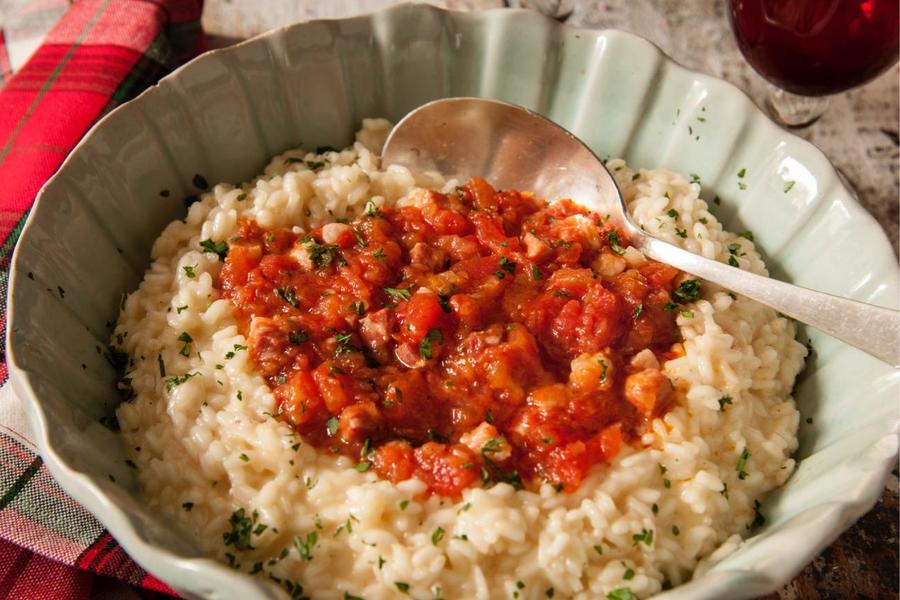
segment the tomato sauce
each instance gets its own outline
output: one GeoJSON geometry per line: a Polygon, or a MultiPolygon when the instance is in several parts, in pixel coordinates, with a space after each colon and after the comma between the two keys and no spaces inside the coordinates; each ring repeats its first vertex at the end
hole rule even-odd
{"type": "Polygon", "coordinates": [[[395,483],[416,476],[436,495],[457,496],[467,487],[504,481],[521,488],[548,482],[567,492],[576,490],[593,465],[610,460],[671,404],[673,386],[660,371],[660,362],[678,353],[680,338],[675,322],[678,302],[687,301],[700,285],[669,266],[641,259],[626,261],[628,240],[601,216],[566,200],[550,204],[517,191],[495,191],[486,181],[475,179],[450,194],[424,191],[413,205],[379,209],[369,202],[365,215],[351,223],[331,223],[302,236],[283,229],[265,230],[249,220],[241,223],[238,236],[232,240],[217,286],[233,302],[240,329],[248,338],[251,357],[275,394],[278,415],[316,447],[356,458],[358,471],[372,470],[395,483]]]}

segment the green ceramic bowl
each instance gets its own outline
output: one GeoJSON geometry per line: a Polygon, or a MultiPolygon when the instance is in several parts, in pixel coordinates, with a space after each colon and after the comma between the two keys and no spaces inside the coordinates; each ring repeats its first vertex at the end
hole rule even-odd
{"type": "MultiPolygon", "coordinates": [[[[742,92],[726,82],[681,68],[648,41],[617,31],[589,31],[565,27],[532,13],[508,10],[473,13],[447,12],[425,6],[405,6],[362,17],[297,24],[196,59],[95,125],[41,192],[17,248],[11,278],[11,324],[8,342],[12,382],[27,406],[46,465],[67,492],[93,512],[140,564],[184,594],[213,598],[267,598],[281,595],[274,587],[202,557],[185,536],[143,506],[117,436],[97,422],[119,402],[113,387],[114,373],[101,354],[123,293],[135,288],[148,264],[151,245],[166,223],[185,214],[182,198],[196,193],[191,181],[198,172],[210,181],[241,181],[259,172],[271,156],[293,146],[347,145],[362,117],[383,116],[396,120],[428,99],[460,95],[494,97],[537,109],[581,137],[601,156],[623,156],[637,167],[665,166],[701,177],[707,195],[722,198],[713,208],[731,230],[752,229],[776,276],[804,286],[892,307],[898,299],[898,265],[878,224],[856,203],[820,150],[771,123],[742,92]],[[736,172],[745,167],[747,189],[740,189],[736,172]]],[[[791,577],[875,502],[897,449],[899,373],[860,352],[810,331],[815,353],[796,390],[802,415],[814,421],[801,424],[798,471],[763,507],[768,522],[736,552],[700,578],[661,595],[668,598],[742,598],[771,591],[791,577]]]]}

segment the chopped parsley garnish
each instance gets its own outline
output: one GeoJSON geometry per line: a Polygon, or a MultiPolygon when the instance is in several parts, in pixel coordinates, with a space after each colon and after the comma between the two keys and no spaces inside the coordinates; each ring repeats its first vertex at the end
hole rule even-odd
{"type": "Polygon", "coordinates": [[[399,581],[394,581],[395,585],[400,592],[404,593],[408,593],[410,586],[408,583],[399,581]]]}
{"type": "Polygon", "coordinates": [[[193,377],[197,375],[197,373],[188,373],[181,376],[172,376],[166,379],[166,391],[170,392],[176,387],[184,383],[193,377]]]}
{"type": "Polygon", "coordinates": [[[366,203],[364,207],[364,211],[363,215],[367,217],[371,217],[380,215],[380,211],[378,205],[374,201],[370,199],[366,203]]]}
{"type": "Polygon", "coordinates": [[[675,209],[673,208],[668,210],[666,214],[670,217],[673,218],[678,218],[679,216],[679,212],[675,209]]]}
{"type": "Polygon", "coordinates": [[[569,297],[570,295],[568,291],[564,290],[555,290],[553,294],[554,297],[569,297]]]}
{"type": "Polygon", "coordinates": [[[234,344],[233,349],[225,354],[225,359],[228,360],[232,359],[235,355],[237,351],[247,350],[247,346],[239,344],[234,344]]]}
{"type": "Polygon", "coordinates": [[[741,190],[746,190],[747,188],[747,184],[739,181],[738,184],[738,188],[741,190]]]}
{"type": "Polygon", "coordinates": [[[176,307],[176,313],[179,314],[185,310],[186,310],[190,307],[187,305],[184,305],[176,307]]]}
{"type": "Polygon", "coordinates": [[[634,594],[628,587],[614,589],[606,595],[607,600],[636,600],[637,597],[634,594]]]}
{"type": "Polygon", "coordinates": [[[166,375],[166,369],[165,364],[161,355],[160,353],[157,357],[158,366],[159,370],[160,377],[165,377],[166,375]]]}
{"type": "Polygon", "coordinates": [[[247,199],[248,195],[247,194],[242,192],[242,193],[239,194],[236,199],[239,201],[243,201],[247,199]]]}
{"type": "Polygon", "coordinates": [[[634,544],[643,543],[648,546],[651,546],[653,542],[653,530],[642,529],[640,533],[633,534],[632,537],[634,544]]]}
{"type": "Polygon", "coordinates": [[[240,460],[241,460],[244,462],[249,462],[250,458],[245,453],[241,453],[239,456],[240,460]]]}
{"type": "Polygon", "coordinates": [[[672,533],[674,536],[678,536],[680,534],[680,530],[677,525],[673,525],[672,528],[672,533]]]}
{"type": "Polygon", "coordinates": [[[255,509],[249,517],[248,517],[244,508],[240,508],[233,512],[229,520],[231,530],[223,533],[223,541],[226,546],[232,546],[239,550],[244,550],[253,549],[251,542],[251,535],[254,529],[257,525],[259,514],[255,509]]]}
{"type": "Polygon", "coordinates": [[[737,174],[738,178],[744,178],[746,174],[746,168],[743,168],[739,170],[737,174]]]}
{"type": "Polygon", "coordinates": [[[407,300],[410,299],[412,294],[409,288],[404,289],[402,288],[391,288],[387,287],[389,288],[384,288],[384,292],[388,295],[394,298],[407,300]]]}
{"type": "Polygon", "coordinates": [[[371,466],[371,463],[367,461],[363,461],[354,466],[355,470],[361,473],[365,472],[369,470],[371,466]]]}
{"type": "Polygon", "coordinates": [[[783,189],[784,193],[788,193],[795,185],[797,181],[791,180],[785,182],[783,189]]]}
{"type": "Polygon", "coordinates": [[[742,452],[736,464],[735,468],[738,473],[738,478],[742,480],[746,479],[748,473],[744,470],[750,457],[752,453],[748,447],[745,447],[742,452]]]}
{"type": "Polygon", "coordinates": [[[330,417],[326,422],[326,428],[330,436],[334,436],[339,428],[339,420],[335,417],[330,417]]]}
{"type": "Polygon", "coordinates": [[[516,266],[516,263],[511,261],[506,257],[501,257],[498,262],[500,269],[505,272],[509,274],[514,274],[516,266]]]}
{"type": "Polygon", "coordinates": [[[601,545],[597,544],[596,544],[592,546],[594,547],[593,548],[598,555],[603,555],[603,549],[601,545]]]}
{"type": "Polygon", "coordinates": [[[433,545],[437,546],[438,544],[443,538],[445,534],[445,530],[438,526],[432,534],[431,539],[433,545]]]}
{"type": "Polygon", "coordinates": [[[405,511],[408,506],[410,502],[409,500],[404,500],[399,503],[399,507],[401,511],[405,511]]]}
{"type": "Polygon", "coordinates": [[[457,514],[460,514],[469,510],[472,506],[470,502],[466,502],[463,506],[458,509],[457,514]]]}
{"type": "Polygon", "coordinates": [[[373,255],[373,257],[380,260],[384,260],[386,258],[384,253],[384,249],[380,247],[380,248],[377,249],[373,255]]]}
{"type": "Polygon", "coordinates": [[[194,506],[194,502],[184,502],[183,504],[182,502],[182,507],[185,511],[190,512],[194,506]]]}
{"type": "Polygon", "coordinates": [[[226,241],[215,242],[211,239],[206,239],[199,243],[200,247],[206,252],[217,254],[220,259],[224,261],[228,252],[228,245],[226,241]]]}
{"type": "Polygon", "coordinates": [[[541,280],[543,277],[540,268],[535,265],[531,266],[531,271],[532,279],[536,281],[541,280]]]}
{"type": "Polygon", "coordinates": [[[327,161],[305,161],[306,166],[311,170],[315,171],[324,167],[327,163],[327,161]]]}
{"type": "Polygon", "coordinates": [[[685,229],[676,228],[675,231],[676,235],[681,238],[686,239],[687,237],[687,233],[685,229]]]}
{"type": "Polygon", "coordinates": [[[352,333],[338,333],[335,333],[334,337],[337,343],[337,346],[335,350],[335,356],[339,356],[343,354],[357,352],[360,350],[351,344],[352,333]]]}
{"type": "Polygon", "coordinates": [[[433,357],[432,347],[432,343],[436,342],[439,343],[443,342],[443,336],[442,331],[438,328],[430,328],[427,334],[420,344],[419,351],[420,356],[425,360],[429,360],[433,357]]]}
{"type": "Polygon", "coordinates": [[[727,262],[730,266],[735,267],[739,267],[739,264],[736,259],[734,255],[729,255],[727,262]]]}
{"type": "Polygon", "coordinates": [[[183,266],[183,269],[187,277],[192,279],[196,277],[195,271],[194,270],[197,266],[198,265],[194,265],[190,266],[183,266]]]}
{"type": "Polygon", "coordinates": [[[708,220],[704,217],[702,217],[697,220],[700,222],[700,223],[705,225],[708,224],[708,220]]]}
{"type": "Polygon", "coordinates": [[[607,235],[607,240],[610,246],[611,250],[615,253],[619,255],[623,255],[625,251],[620,245],[619,235],[617,231],[610,231],[607,235]]]}
{"type": "Polygon", "coordinates": [[[351,313],[361,316],[365,313],[365,305],[363,301],[354,302],[350,303],[349,307],[348,307],[351,313]]]}
{"type": "Polygon", "coordinates": [[[700,298],[701,285],[699,280],[695,279],[683,281],[673,293],[675,300],[680,303],[685,303],[695,301],[700,298]]]}
{"type": "Polygon", "coordinates": [[[342,265],[346,265],[346,260],[341,256],[339,247],[335,245],[325,244],[320,243],[309,235],[302,239],[302,243],[309,245],[309,253],[310,259],[318,270],[326,267],[336,260],[342,265]]]}
{"type": "Polygon", "coordinates": [[[750,241],[754,241],[754,237],[753,232],[748,230],[738,233],[738,237],[742,237],[750,241]]]}
{"type": "Polygon", "coordinates": [[[301,329],[297,329],[289,332],[288,337],[289,343],[297,345],[306,342],[309,338],[308,334],[305,330],[301,329]]]}
{"type": "Polygon", "coordinates": [[[690,183],[694,183],[698,184],[702,183],[699,175],[695,173],[691,173],[690,176],[690,183]]]}
{"type": "Polygon", "coordinates": [[[364,600],[363,598],[350,594],[351,593],[345,591],[344,594],[344,600],[364,600]]]}
{"type": "Polygon", "coordinates": [[[679,313],[684,317],[690,319],[694,318],[695,315],[693,311],[687,310],[683,310],[679,313]]]}
{"type": "Polygon", "coordinates": [[[720,411],[725,411],[725,406],[733,403],[733,398],[729,395],[724,395],[719,398],[718,402],[720,407],[720,411]]]}
{"type": "Polygon", "coordinates": [[[180,336],[176,340],[183,342],[184,344],[179,353],[186,357],[190,357],[191,348],[191,344],[193,341],[192,337],[186,332],[182,332],[180,336]]]}
{"type": "Polygon", "coordinates": [[[499,451],[503,441],[499,438],[494,438],[489,440],[482,446],[481,451],[484,454],[494,453],[499,451]]]}
{"type": "Polygon", "coordinates": [[[635,577],[635,573],[632,568],[627,568],[623,575],[623,579],[626,580],[631,580],[635,577]]]}
{"type": "Polygon", "coordinates": [[[275,288],[275,294],[285,302],[291,305],[292,307],[297,308],[299,303],[296,295],[296,291],[292,288],[275,288]]]}
{"type": "Polygon", "coordinates": [[[638,304],[634,311],[633,317],[636,319],[640,316],[643,310],[643,303],[639,303],[641,304],[638,304]]]}
{"type": "Polygon", "coordinates": [[[357,240],[357,244],[360,248],[364,248],[368,247],[368,243],[366,241],[358,231],[354,229],[354,234],[357,240]]]}
{"type": "Polygon", "coordinates": [[[299,536],[295,536],[292,541],[293,544],[298,553],[300,559],[307,562],[313,559],[312,551],[318,540],[318,535],[316,531],[312,531],[306,535],[305,540],[299,536]]]}

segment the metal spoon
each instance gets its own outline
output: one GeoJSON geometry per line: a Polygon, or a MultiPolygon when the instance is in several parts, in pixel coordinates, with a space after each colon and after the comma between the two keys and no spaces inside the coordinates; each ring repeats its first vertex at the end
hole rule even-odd
{"type": "Polygon", "coordinates": [[[412,111],[395,126],[384,145],[382,166],[397,164],[419,171],[435,170],[448,177],[463,179],[482,177],[500,189],[529,190],[546,199],[569,198],[598,213],[611,215],[611,219],[645,255],[767,305],[783,314],[814,327],[896,367],[900,367],[900,312],[803,288],[758,275],[699,256],[648,235],[631,220],[613,177],[593,152],[571,133],[542,116],[521,107],[498,101],[478,98],[452,98],[430,102],[412,111]]]}

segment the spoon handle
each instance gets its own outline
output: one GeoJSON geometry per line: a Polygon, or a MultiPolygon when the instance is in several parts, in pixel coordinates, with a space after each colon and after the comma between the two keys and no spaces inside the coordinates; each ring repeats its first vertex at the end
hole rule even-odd
{"type": "Polygon", "coordinates": [[[641,250],[650,258],[667,264],[762,303],[785,315],[812,326],[863,351],[895,367],[900,367],[900,311],[867,304],[800,287],[758,275],[699,256],[647,235],[641,242],[641,250]]]}

